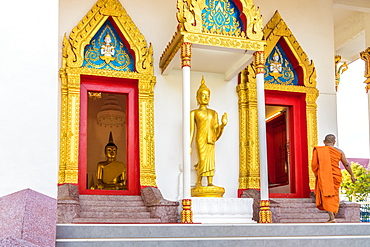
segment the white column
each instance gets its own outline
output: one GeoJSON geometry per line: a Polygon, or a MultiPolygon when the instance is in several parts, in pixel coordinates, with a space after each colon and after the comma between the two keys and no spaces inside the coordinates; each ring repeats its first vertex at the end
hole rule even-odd
{"type": "Polygon", "coordinates": [[[183,171],[184,176],[183,180],[184,198],[190,198],[191,196],[190,187],[191,189],[191,170],[190,147],[190,66],[186,66],[182,68],[183,88],[182,86],[183,92],[182,98],[183,106],[183,162],[184,166],[183,171]]]}
{"type": "Polygon", "coordinates": [[[266,132],[265,111],[265,105],[264,82],[264,52],[256,52],[255,55],[256,72],[257,94],[258,121],[259,150],[260,176],[260,186],[261,200],[269,200],[268,191],[268,181],[267,158],[266,132]]]}
{"type": "Polygon", "coordinates": [[[260,184],[261,200],[269,200],[268,193],[268,181],[267,156],[266,133],[265,110],[265,106],[264,83],[264,75],[265,74],[261,73],[256,75],[257,87],[257,96],[258,118],[258,129],[259,143],[260,177],[260,184]]]}
{"type": "Polygon", "coordinates": [[[182,80],[183,78],[182,87],[183,92],[182,97],[183,119],[183,195],[184,199],[191,199],[191,167],[190,144],[190,75],[191,69],[190,65],[191,51],[191,43],[183,43],[181,48],[182,68],[182,80]]]}

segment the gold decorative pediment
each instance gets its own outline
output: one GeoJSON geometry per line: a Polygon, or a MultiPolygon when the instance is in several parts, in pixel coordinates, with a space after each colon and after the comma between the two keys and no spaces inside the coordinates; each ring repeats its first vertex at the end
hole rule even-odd
{"type": "Polygon", "coordinates": [[[153,62],[153,53],[151,45],[148,47],[147,42],[121,4],[119,0],[99,0],[86,15],[70,33],[69,40],[65,35],[63,42],[63,66],[74,67],[81,67],[84,59],[84,47],[89,44],[91,40],[97,32],[110,17],[115,23],[132,50],[134,51],[136,59],[135,64],[136,71],[140,73],[153,74],[154,72],[152,64],[153,62]]]}
{"type": "Polygon", "coordinates": [[[263,51],[265,43],[263,39],[263,21],[258,8],[254,7],[253,0],[208,0],[177,0],[177,19],[179,24],[173,37],[165,49],[160,59],[160,68],[165,71],[181,47],[181,43],[187,42],[198,46],[202,46],[206,49],[219,48],[233,52],[242,50],[250,52],[255,51],[263,51]],[[225,21],[221,21],[217,24],[212,25],[210,24],[206,27],[206,20],[214,21],[216,17],[225,18],[225,21]],[[241,7],[237,10],[230,5],[236,3],[241,7]],[[218,13],[213,13],[212,16],[207,15],[207,9],[218,13]],[[236,11],[240,12],[240,18],[234,15],[236,11]],[[208,6],[207,3],[212,6],[208,6]]]}
{"type": "MultiPolygon", "coordinates": [[[[153,49],[151,44],[148,46],[147,42],[123,7],[119,0],[98,0],[91,9],[70,33],[69,38],[65,35],[63,39],[62,62],[62,67],[60,70],[60,75],[62,83],[61,94],[61,136],[60,155],[59,184],[68,183],[78,184],[79,133],[80,113],[80,84],[82,75],[116,78],[133,79],[138,81],[139,135],[140,173],[140,186],[156,186],[155,164],[154,157],[154,86],[156,82],[153,65],[153,49]],[[108,69],[102,69],[83,67],[85,46],[86,47],[97,33],[107,21],[114,22],[116,31],[121,33],[128,47],[133,54],[134,60],[134,71],[119,71],[108,69]]],[[[112,62],[108,59],[106,63],[112,62]]]]}
{"type": "MultiPolygon", "coordinates": [[[[236,32],[228,32],[224,30],[220,31],[214,30],[208,30],[204,28],[204,20],[202,17],[202,11],[207,7],[208,7],[205,0],[177,0],[177,7],[178,11],[177,13],[177,17],[179,24],[178,28],[180,32],[203,33],[210,33],[220,35],[232,36],[239,37],[243,37],[247,39],[256,40],[262,40],[263,35],[262,28],[263,26],[262,17],[259,12],[259,10],[254,5],[253,0],[237,0],[233,2],[239,2],[242,6],[241,12],[246,18],[246,26],[244,31],[236,32]]],[[[223,0],[221,1],[217,1],[218,6],[215,7],[221,8],[220,2],[224,2],[227,4],[228,0],[223,0]]],[[[229,11],[229,4],[221,11],[225,12],[229,11]]],[[[214,2],[210,0],[210,5],[214,2]]]]}
{"type": "Polygon", "coordinates": [[[293,54],[298,61],[299,65],[303,70],[304,76],[304,83],[303,81],[305,87],[311,87],[316,88],[316,72],[313,61],[309,59],[307,55],[303,50],[299,43],[296,39],[287,25],[280,15],[277,10],[274,15],[267,24],[263,31],[265,40],[267,42],[265,50],[266,57],[268,57],[280,39],[284,39],[293,54]]]}

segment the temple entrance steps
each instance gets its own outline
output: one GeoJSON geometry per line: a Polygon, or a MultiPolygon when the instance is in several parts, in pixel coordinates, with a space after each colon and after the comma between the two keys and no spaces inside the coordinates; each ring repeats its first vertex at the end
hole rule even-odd
{"type": "Polygon", "coordinates": [[[143,200],[141,196],[128,196],[106,195],[79,195],[80,208],[80,212],[78,217],[73,219],[73,223],[159,223],[162,221],[158,218],[151,218],[150,213],[148,209],[144,204],[143,200]]]}
{"type": "Polygon", "coordinates": [[[57,228],[56,247],[102,247],[128,246],[133,247],[160,246],[167,247],[210,246],[214,247],[229,246],[262,246],[266,247],[287,246],[313,246],[317,247],[338,246],[369,246],[370,238],[370,223],[315,223],[299,224],[295,223],[279,224],[250,224],[80,224],[58,224],[57,228]]]}
{"type": "MultiPolygon", "coordinates": [[[[327,221],[329,217],[326,211],[320,211],[316,206],[313,198],[271,198],[271,209],[274,223],[323,223],[327,221]]],[[[359,205],[354,203],[346,202],[341,202],[339,211],[335,217],[338,223],[343,222],[360,222],[360,216],[359,205]]]]}
{"type": "Polygon", "coordinates": [[[171,201],[164,199],[159,189],[154,187],[145,187],[140,190],[140,195],[135,196],[123,195],[93,195],[79,194],[77,185],[67,184],[58,186],[57,217],[57,223],[64,224],[77,223],[114,223],[118,224],[123,223],[178,223],[178,213],[179,201],[171,201]]]}

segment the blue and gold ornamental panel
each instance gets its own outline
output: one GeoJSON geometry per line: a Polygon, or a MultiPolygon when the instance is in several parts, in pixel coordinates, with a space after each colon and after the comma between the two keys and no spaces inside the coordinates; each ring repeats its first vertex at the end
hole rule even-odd
{"type": "Polygon", "coordinates": [[[112,24],[108,19],[104,24],[91,40],[89,45],[86,46],[84,52],[84,58],[83,67],[121,71],[133,72],[135,68],[134,65],[134,60],[115,29],[112,24]]]}
{"type": "Polygon", "coordinates": [[[242,31],[243,23],[240,18],[240,13],[234,2],[226,0],[206,0],[207,7],[202,10],[203,29],[207,30],[213,33],[219,32],[221,33],[228,32],[235,33],[239,33],[242,31]]]}
{"type": "Polygon", "coordinates": [[[266,60],[265,67],[265,83],[279,84],[284,85],[298,85],[298,79],[296,72],[283,50],[279,44],[277,44],[272,51],[269,56],[266,60]]]}

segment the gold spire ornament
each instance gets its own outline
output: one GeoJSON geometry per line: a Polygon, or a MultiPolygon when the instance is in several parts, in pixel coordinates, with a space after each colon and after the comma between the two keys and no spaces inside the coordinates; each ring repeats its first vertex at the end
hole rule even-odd
{"type": "Polygon", "coordinates": [[[369,47],[364,51],[360,52],[360,55],[361,59],[365,61],[365,68],[364,77],[366,77],[366,80],[364,82],[366,85],[366,92],[367,94],[370,88],[370,47],[369,47]]]}
{"type": "Polygon", "coordinates": [[[197,100],[199,108],[191,111],[190,118],[191,142],[195,139],[198,156],[198,162],[195,166],[197,173],[197,181],[195,187],[191,190],[192,196],[199,197],[222,197],[225,191],[224,188],[213,185],[213,179],[215,167],[215,143],[221,136],[228,121],[226,112],[222,117],[220,125],[217,112],[207,107],[210,100],[210,89],[205,84],[203,76],[201,82],[199,89],[197,91],[197,100]],[[202,186],[202,178],[207,176],[208,186],[202,186]],[[195,137],[194,135],[195,129],[197,129],[195,137]]]}

